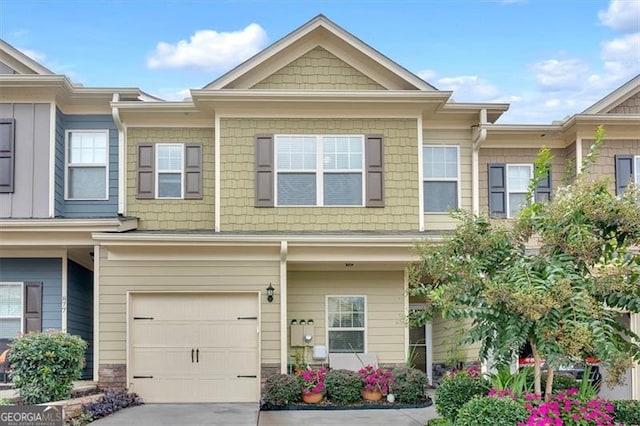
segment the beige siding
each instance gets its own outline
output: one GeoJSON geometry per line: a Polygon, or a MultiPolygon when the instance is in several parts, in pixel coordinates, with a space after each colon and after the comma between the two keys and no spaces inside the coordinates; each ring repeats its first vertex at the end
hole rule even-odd
{"type": "MultiPolygon", "coordinates": [[[[404,272],[308,272],[290,272],[288,279],[288,322],[292,319],[313,319],[315,323],[315,344],[326,345],[326,295],[362,295],[367,297],[366,315],[367,319],[367,351],[377,354],[380,363],[403,363],[405,359],[405,348],[404,297],[404,272]]],[[[307,359],[312,359],[308,350],[307,359]]]]}
{"type": "MultiPolygon", "coordinates": [[[[209,260],[146,260],[141,256],[131,260],[108,260],[107,249],[100,250],[99,312],[100,327],[99,336],[99,355],[101,364],[126,362],[126,319],[127,291],[220,292],[261,291],[261,363],[280,363],[279,297],[275,297],[273,303],[267,303],[264,291],[269,282],[275,287],[275,293],[279,295],[279,261],[258,260],[249,261],[216,260],[214,256],[209,260]]],[[[139,253],[144,254],[146,249],[140,248],[139,253]]],[[[179,253],[180,248],[176,248],[174,252],[179,253]]]]}
{"type": "MultiPolygon", "coordinates": [[[[479,158],[479,184],[480,212],[488,212],[488,164],[496,163],[517,164],[533,164],[539,151],[537,148],[487,148],[480,149],[479,158]]],[[[566,162],[565,149],[552,149],[551,152],[554,158],[551,166],[552,170],[552,191],[556,190],[558,186],[564,182],[566,171],[566,162]]]]}
{"type": "Polygon", "coordinates": [[[226,231],[409,231],[418,229],[418,193],[417,120],[413,119],[258,119],[222,118],[221,123],[221,155],[225,160],[221,165],[221,230],[226,231]],[[292,134],[383,134],[385,155],[385,208],[350,207],[289,207],[255,208],[254,136],[259,133],[292,134]]]}
{"type": "MultiPolygon", "coordinates": [[[[606,137],[595,163],[588,170],[589,176],[598,177],[608,177],[610,181],[610,191],[615,192],[615,155],[640,155],[640,139],[614,140],[607,140],[606,137]]],[[[594,142],[594,140],[583,140],[583,159],[589,153],[590,147],[594,142]]]]}
{"type": "Polygon", "coordinates": [[[640,92],[623,102],[619,105],[611,109],[608,113],[611,114],[640,114],[640,92]]]}
{"type": "Polygon", "coordinates": [[[214,230],[214,130],[199,128],[129,128],[128,132],[127,159],[127,215],[139,217],[138,229],[151,230],[214,230]],[[137,171],[137,146],[143,143],[201,143],[203,147],[202,158],[202,170],[203,198],[198,200],[170,200],[136,199],[137,171]]]}
{"type": "Polygon", "coordinates": [[[575,178],[579,165],[575,162],[577,161],[576,154],[576,142],[574,142],[565,149],[565,155],[566,161],[564,182],[558,182],[561,183],[568,183],[575,178]]]}
{"type": "Polygon", "coordinates": [[[442,319],[442,316],[434,316],[432,327],[433,363],[441,363],[448,364],[454,361],[461,361],[465,362],[478,360],[480,343],[469,346],[463,346],[458,343],[461,338],[463,338],[466,328],[470,323],[460,322],[442,319]]]}
{"type": "MultiPolygon", "coordinates": [[[[423,145],[450,145],[459,147],[460,169],[460,179],[459,183],[460,199],[460,208],[467,210],[471,210],[472,206],[471,171],[472,149],[471,134],[470,130],[423,130],[423,145]]],[[[457,222],[448,214],[425,214],[425,230],[429,231],[436,230],[450,230],[456,228],[457,222]]]]}
{"type": "Polygon", "coordinates": [[[385,90],[384,87],[321,47],[316,47],[252,87],[254,89],[294,89],[305,90],[309,89],[324,90],[385,90]]]}

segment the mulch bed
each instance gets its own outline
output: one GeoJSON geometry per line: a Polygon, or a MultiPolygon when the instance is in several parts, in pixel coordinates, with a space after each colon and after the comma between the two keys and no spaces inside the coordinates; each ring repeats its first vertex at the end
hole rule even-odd
{"type": "Polygon", "coordinates": [[[355,404],[345,405],[332,402],[325,399],[317,404],[307,404],[302,402],[294,403],[284,406],[276,406],[269,404],[262,404],[260,408],[263,411],[275,411],[298,410],[351,410],[374,409],[395,409],[418,408],[423,408],[431,406],[433,402],[430,397],[415,404],[397,403],[399,402],[390,403],[383,398],[383,399],[377,402],[365,401],[355,404]]]}

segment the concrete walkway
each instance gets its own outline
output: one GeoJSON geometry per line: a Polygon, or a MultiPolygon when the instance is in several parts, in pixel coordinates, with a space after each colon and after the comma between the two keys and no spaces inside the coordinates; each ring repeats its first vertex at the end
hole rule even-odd
{"type": "Polygon", "coordinates": [[[377,409],[355,410],[311,410],[289,411],[266,411],[260,412],[258,426],[295,426],[302,425],[306,426],[325,425],[355,425],[370,426],[374,425],[387,426],[424,426],[428,420],[439,417],[433,406],[424,408],[404,409],[377,409]]]}
{"type": "Polygon", "coordinates": [[[217,425],[221,426],[228,425],[257,425],[259,409],[257,403],[221,403],[211,404],[203,403],[201,404],[147,404],[122,410],[114,414],[91,423],[98,426],[119,425],[152,426],[161,425],[174,426],[179,425],[183,426],[194,425],[217,425]]]}

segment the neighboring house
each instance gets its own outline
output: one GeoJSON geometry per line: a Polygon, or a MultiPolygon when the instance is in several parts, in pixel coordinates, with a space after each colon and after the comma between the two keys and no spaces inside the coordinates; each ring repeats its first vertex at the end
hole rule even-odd
{"type": "MultiPolygon", "coordinates": [[[[453,356],[465,362],[477,358],[477,348],[458,348],[452,342],[460,326],[437,319],[425,327],[408,328],[404,320],[410,309],[424,308],[420,300],[409,300],[407,267],[415,240],[437,239],[457,225],[447,212],[458,207],[478,212],[491,210],[496,217],[512,217],[521,202],[537,150],[546,144],[557,155],[549,179],[538,188],[536,198],[543,199],[565,179],[565,162],[580,163],[598,123],[607,126],[607,146],[618,150],[619,188],[626,184],[628,166],[638,176],[640,148],[639,76],[591,109],[555,125],[495,125],[508,104],[450,102],[451,93],[435,88],[320,15],[201,89],[191,90],[191,100],[179,102],[156,101],[134,89],[95,89],[113,101],[90,95],[67,108],[55,99],[56,136],[49,136],[50,150],[68,138],[61,129],[78,130],[79,140],[109,146],[109,161],[93,148],[89,164],[48,159],[49,198],[47,222],[56,224],[55,233],[42,233],[38,220],[2,220],[2,261],[13,261],[4,252],[43,250],[42,235],[51,235],[51,250],[72,247],[94,254],[93,271],[93,378],[106,386],[127,386],[149,402],[259,401],[261,379],[271,372],[286,372],[293,357],[302,350],[311,363],[314,346],[322,346],[329,352],[374,352],[381,366],[404,364],[410,353],[431,378],[453,356]],[[77,173],[92,184],[65,188],[60,179],[77,173]],[[88,190],[91,201],[65,200],[61,195],[88,190]],[[97,229],[95,216],[106,216],[114,228],[97,229]],[[76,244],[61,239],[81,235],[76,244]]],[[[596,169],[605,174],[613,173],[613,158],[606,147],[596,169]]],[[[640,378],[636,367],[627,397],[640,397],[640,378]]],[[[79,87],[73,87],[64,93],[72,104],[79,87]]],[[[16,97],[27,89],[15,88],[16,97]]]]}
{"type": "Polygon", "coordinates": [[[57,75],[0,40],[0,229],[0,352],[4,350],[11,339],[21,333],[51,329],[63,330],[80,336],[88,342],[87,363],[83,376],[90,377],[93,373],[93,332],[94,280],[92,255],[94,247],[91,232],[114,232],[135,228],[136,219],[118,216],[118,134],[109,104],[115,94],[136,98],[140,95],[139,89],[90,89],[75,85],[64,76],[57,75]]]}

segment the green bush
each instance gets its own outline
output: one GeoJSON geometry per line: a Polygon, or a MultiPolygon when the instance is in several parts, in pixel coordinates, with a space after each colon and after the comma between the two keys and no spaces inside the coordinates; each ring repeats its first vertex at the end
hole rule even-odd
{"type": "Polygon", "coordinates": [[[325,384],[328,398],[333,401],[345,404],[357,403],[362,400],[361,393],[363,386],[363,380],[357,372],[346,370],[330,370],[325,376],[325,384]]]}
{"type": "Polygon", "coordinates": [[[615,401],[611,401],[614,407],[614,411],[613,415],[616,422],[622,424],[629,426],[634,425],[640,425],[640,401],[636,400],[617,400],[615,401]]]}
{"type": "Polygon", "coordinates": [[[264,399],[265,403],[276,406],[281,406],[300,401],[301,397],[301,392],[300,385],[297,379],[293,376],[285,374],[275,374],[266,378],[264,389],[264,399]]]}
{"type": "Polygon", "coordinates": [[[463,405],[477,395],[482,396],[486,395],[490,387],[488,381],[480,377],[474,377],[463,370],[459,372],[445,376],[435,391],[435,403],[437,412],[442,416],[454,423],[458,412],[463,405]]]}
{"type": "MultiPolygon", "coordinates": [[[[564,374],[555,374],[553,380],[552,393],[557,394],[573,388],[580,388],[580,383],[573,376],[564,374]]],[[[541,378],[541,384],[543,393],[546,385],[546,374],[543,374],[541,378]]]]}
{"type": "Polygon", "coordinates": [[[526,421],[529,416],[528,410],[521,404],[510,398],[500,398],[494,397],[476,396],[461,407],[454,422],[454,426],[513,426],[526,421]]]}
{"type": "Polygon", "coordinates": [[[425,398],[425,388],[427,384],[427,377],[425,373],[418,369],[405,367],[398,367],[392,370],[393,376],[395,380],[395,384],[392,386],[391,393],[393,393],[397,402],[406,403],[417,403],[425,398]]]}
{"type": "Polygon", "coordinates": [[[72,382],[79,379],[85,363],[85,352],[88,344],[79,337],[60,332],[55,332],[31,333],[18,337],[10,343],[8,359],[11,367],[10,375],[15,386],[19,391],[21,399],[28,404],[36,404],[60,400],[69,398],[73,387],[72,382]]]}
{"type": "Polygon", "coordinates": [[[444,418],[438,418],[434,419],[428,420],[427,425],[430,426],[451,426],[452,424],[448,419],[444,418]]]}

